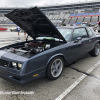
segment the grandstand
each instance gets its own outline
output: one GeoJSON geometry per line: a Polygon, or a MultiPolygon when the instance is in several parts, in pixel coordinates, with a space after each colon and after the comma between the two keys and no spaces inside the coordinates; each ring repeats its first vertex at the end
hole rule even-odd
{"type": "MultiPolygon", "coordinates": [[[[53,19],[53,23],[59,23],[59,20],[61,20],[60,23],[62,22],[66,24],[80,23],[85,22],[89,22],[94,23],[100,21],[100,0],[95,0],[97,1],[89,1],[83,2],[71,3],[67,4],[69,3],[62,5],[50,5],[43,7],[39,7],[44,13],[52,22],[53,19]]],[[[4,14],[5,14],[17,8],[11,8],[5,7],[7,8],[0,8],[0,23],[3,24],[5,23],[8,24],[14,23],[8,19],[5,16],[4,18],[4,14]]],[[[16,7],[19,9],[23,9],[25,8],[20,8],[16,7]]]]}

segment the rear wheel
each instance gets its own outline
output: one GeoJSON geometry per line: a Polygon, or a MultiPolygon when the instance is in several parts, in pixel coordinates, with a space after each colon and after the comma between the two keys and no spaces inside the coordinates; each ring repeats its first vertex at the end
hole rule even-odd
{"type": "Polygon", "coordinates": [[[54,58],[50,61],[50,62],[47,68],[47,74],[46,74],[49,79],[54,80],[60,77],[61,73],[62,74],[64,63],[63,59],[59,56],[58,56],[54,58]]]}
{"type": "Polygon", "coordinates": [[[99,43],[96,43],[96,44],[93,50],[91,52],[90,50],[90,55],[93,56],[98,56],[100,51],[100,48],[99,43]]]}

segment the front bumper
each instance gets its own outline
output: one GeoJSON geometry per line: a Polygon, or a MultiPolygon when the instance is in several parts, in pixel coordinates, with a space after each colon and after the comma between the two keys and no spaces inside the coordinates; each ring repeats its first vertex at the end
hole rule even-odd
{"type": "Polygon", "coordinates": [[[40,77],[42,77],[46,74],[45,73],[44,71],[40,72],[38,70],[39,75],[38,73],[38,76],[34,77],[32,76],[34,75],[38,72],[36,71],[32,72],[28,74],[24,75],[20,76],[22,75],[18,75],[10,72],[5,69],[2,69],[2,66],[0,66],[0,77],[11,82],[16,84],[22,86],[40,77]]]}
{"type": "Polygon", "coordinates": [[[33,69],[28,71],[29,72],[24,72],[25,68],[27,71],[26,66],[27,66],[27,69],[29,65],[30,67],[30,65],[27,64],[27,65],[26,64],[26,63],[28,59],[21,56],[15,55],[16,54],[6,52],[1,50],[0,53],[0,77],[7,80],[19,85],[21,85],[25,84],[29,82],[45,75],[45,67],[43,68],[33,70],[35,69],[33,69]],[[14,62],[23,64],[21,69],[19,70],[12,68],[10,64],[12,63],[10,62],[14,62]]]}

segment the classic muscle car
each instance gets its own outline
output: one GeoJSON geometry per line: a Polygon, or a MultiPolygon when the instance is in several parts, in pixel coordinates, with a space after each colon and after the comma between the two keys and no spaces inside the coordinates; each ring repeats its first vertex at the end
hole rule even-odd
{"type": "Polygon", "coordinates": [[[79,27],[75,26],[65,27],[60,27],[56,28],[48,18],[36,7],[35,8],[25,9],[20,9],[22,10],[17,9],[7,14],[6,15],[6,16],[24,30],[27,34],[33,38],[34,39],[29,41],[26,37],[26,41],[10,45],[0,48],[0,77],[15,83],[19,85],[22,85],[36,79],[40,77],[46,76],[48,78],[52,80],[54,80],[60,77],[62,73],[64,65],[70,64],[81,57],[85,54],[88,53],[92,56],[97,56],[99,55],[99,51],[100,35],[96,35],[92,29],[88,27],[79,27]]]}

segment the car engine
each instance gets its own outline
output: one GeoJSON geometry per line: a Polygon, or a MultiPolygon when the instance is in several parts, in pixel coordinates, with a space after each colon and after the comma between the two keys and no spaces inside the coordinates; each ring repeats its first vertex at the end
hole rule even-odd
{"type": "Polygon", "coordinates": [[[4,51],[9,52],[22,56],[26,57],[30,57],[34,55],[49,49],[55,46],[53,44],[55,43],[51,44],[53,43],[47,43],[39,41],[35,41],[37,42],[31,42],[27,43],[27,42],[21,45],[16,46],[16,45],[11,47],[5,48],[4,51]]]}

